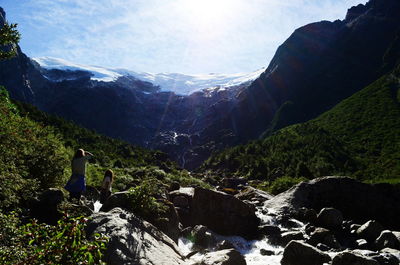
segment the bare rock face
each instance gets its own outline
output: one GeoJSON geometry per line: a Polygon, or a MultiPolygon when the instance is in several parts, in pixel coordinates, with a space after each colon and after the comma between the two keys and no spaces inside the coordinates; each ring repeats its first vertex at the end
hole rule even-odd
{"type": "Polygon", "coordinates": [[[186,264],[178,249],[177,245],[167,236],[151,224],[136,217],[132,214],[125,211],[120,208],[115,208],[108,212],[102,212],[93,214],[92,219],[88,225],[87,231],[89,235],[96,233],[101,233],[109,237],[109,243],[104,257],[108,265],[118,265],[122,264],[127,265],[144,265],[151,264],[155,265],[174,264],[175,265],[186,264]]]}
{"type": "Polygon", "coordinates": [[[300,241],[291,241],[285,248],[281,262],[282,265],[321,265],[327,263],[331,261],[330,255],[324,253],[316,248],[300,241]]]}
{"type": "Polygon", "coordinates": [[[317,221],[319,225],[325,228],[330,229],[337,229],[341,227],[343,220],[343,216],[341,212],[333,208],[323,208],[320,212],[317,217],[317,221]]]}
{"type": "Polygon", "coordinates": [[[374,220],[371,220],[362,225],[361,227],[357,229],[357,235],[365,239],[370,242],[374,242],[379,236],[384,229],[383,228],[381,224],[374,220]]]}

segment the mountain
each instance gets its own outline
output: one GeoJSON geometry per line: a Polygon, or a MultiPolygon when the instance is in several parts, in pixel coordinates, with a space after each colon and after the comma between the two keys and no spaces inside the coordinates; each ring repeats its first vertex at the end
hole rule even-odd
{"type": "Polygon", "coordinates": [[[73,65],[48,58],[37,59],[38,63],[28,58],[19,50],[16,58],[0,63],[0,82],[10,91],[10,95],[15,99],[33,104],[42,110],[65,118],[106,135],[146,147],[163,150],[187,169],[194,169],[213,152],[270,134],[288,125],[313,119],[363,88],[392,69],[396,63],[393,59],[399,45],[400,5],[397,0],[371,0],[366,4],[350,8],[345,19],[332,22],[324,21],[310,24],[298,29],[280,46],[268,67],[258,78],[251,82],[257,72],[248,76],[208,75],[206,80],[199,76],[142,74],[130,71],[73,65]],[[236,84],[228,89],[221,88],[201,89],[212,84],[236,84]],[[241,79],[246,82],[237,86],[241,79]]]}
{"type": "Polygon", "coordinates": [[[316,118],[307,122],[286,127],[275,132],[270,136],[248,144],[228,149],[208,159],[202,167],[202,171],[215,176],[238,176],[261,180],[273,191],[283,191],[276,186],[288,181],[286,188],[301,180],[329,175],[344,175],[354,177],[364,181],[400,183],[400,63],[395,69],[316,118]]]}
{"type": "Polygon", "coordinates": [[[151,73],[141,73],[130,70],[122,69],[113,69],[95,66],[90,66],[72,63],[62,59],[47,57],[33,58],[33,60],[39,64],[45,77],[52,81],[59,81],[77,79],[79,76],[71,76],[67,73],[82,72],[87,72],[92,80],[108,82],[122,80],[129,78],[151,83],[160,88],[160,91],[167,92],[173,92],[178,95],[188,95],[205,89],[210,90],[223,90],[231,87],[249,83],[257,78],[265,69],[258,70],[251,73],[223,74],[203,74],[191,75],[175,73],[161,73],[157,74],[151,73]],[[64,77],[56,74],[64,73],[64,77]]]}

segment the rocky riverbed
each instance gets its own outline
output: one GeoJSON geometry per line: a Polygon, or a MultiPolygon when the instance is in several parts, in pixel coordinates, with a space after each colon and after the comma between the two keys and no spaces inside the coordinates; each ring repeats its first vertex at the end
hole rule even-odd
{"type": "MultiPolygon", "coordinates": [[[[104,205],[95,204],[97,212],[92,212],[87,206],[79,206],[92,217],[88,227],[88,234],[102,233],[110,239],[105,256],[108,264],[136,264],[171,265],[175,264],[196,265],[218,264],[223,265],[263,264],[302,265],[347,265],[351,264],[392,265],[400,265],[400,192],[394,187],[386,184],[368,185],[346,177],[325,177],[301,183],[289,190],[276,196],[255,189],[238,182],[223,192],[194,187],[177,187],[167,195],[168,211],[164,218],[165,222],[148,222],[139,218],[129,211],[126,198],[126,192],[115,193],[104,205]],[[236,193],[234,196],[225,192],[236,193]]],[[[55,213],[49,216],[57,217],[56,205],[62,201],[62,192],[53,189],[46,192],[33,204],[39,217],[45,204],[47,216],[50,211],[55,213]]],[[[98,194],[93,190],[91,196],[94,200],[98,194]]]]}

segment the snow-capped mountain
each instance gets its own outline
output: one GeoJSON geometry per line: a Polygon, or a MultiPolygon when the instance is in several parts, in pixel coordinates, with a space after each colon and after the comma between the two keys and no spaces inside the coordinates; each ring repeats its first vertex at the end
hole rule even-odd
{"type": "Polygon", "coordinates": [[[123,76],[130,76],[140,80],[150,82],[155,85],[160,87],[161,91],[171,91],[181,95],[188,95],[194,92],[209,88],[217,88],[222,89],[250,82],[258,78],[265,69],[261,69],[250,73],[224,74],[193,74],[193,75],[174,73],[160,73],[156,74],[152,73],[139,72],[123,69],[116,69],[78,64],[61,59],[49,57],[41,57],[39,58],[33,58],[41,67],[48,70],[53,69],[75,71],[85,71],[91,73],[91,79],[94,80],[106,82],[112,82],[123,76]]]}

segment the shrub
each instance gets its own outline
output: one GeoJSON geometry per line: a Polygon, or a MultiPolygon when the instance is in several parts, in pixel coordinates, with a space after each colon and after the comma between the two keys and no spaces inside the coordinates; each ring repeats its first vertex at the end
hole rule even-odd
{"type": "Polygon", "coordinates": [[[15,213],[7,215],[0,212],[0,243],[0,263],[3,264],[63,264],[67,265],[86,264],[105,264],[102,259],[107,239],[97,234],[92,242],[86,239],[85,229],[87,220],[83,218],[70,218],[66,216],[55,226],[38,223],[34,220],[27,224],[21,225],[19,220],[15,213]]]}
{"type": "Polygon", "coordinates": [[[303,181],[306,181],[307,179],[303,177],[296,178],[292,177],[284,176],[282,177],[277,179],[273,181],[271,185],[269,186],[269,190],[273,195],[278,194],[285,191],[289,189],[293,186],[303,181]]]}

